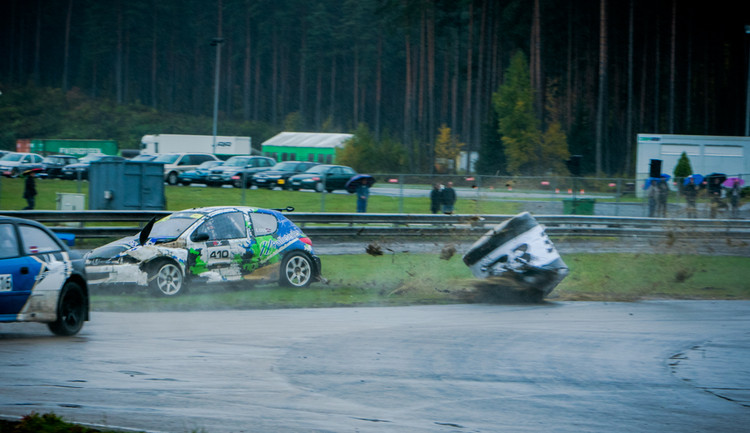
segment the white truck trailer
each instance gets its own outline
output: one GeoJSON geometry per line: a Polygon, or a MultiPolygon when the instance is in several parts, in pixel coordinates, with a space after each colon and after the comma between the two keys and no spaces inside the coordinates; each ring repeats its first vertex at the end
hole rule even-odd
{"type": "Polygon", "coordinates": [[[235,155],[249,155],[253,153],[250,137],[228,136],[216,136],[214,145],[214,136],[210,135],[155,134],[153,135],[144,135],[141,141],[141,153],[151,154],[174,153],[184,153],[186,152],[215,154],[222,159],[235,155]]]}

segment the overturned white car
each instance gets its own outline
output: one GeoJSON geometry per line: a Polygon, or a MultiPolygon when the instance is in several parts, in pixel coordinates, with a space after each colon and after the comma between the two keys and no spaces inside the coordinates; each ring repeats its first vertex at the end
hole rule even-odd
{"type": "Polygon", "coordinates": [[[528,212],[524,212],[496,226],[476,241],[463,257],[463,261],[471,270],[475,277],[486,280],[486,286],[493,286],[499,289],[519,291],[527,300],[540,301],[554,289],[565,277],[569,271],[544,229],[528,212]]]}

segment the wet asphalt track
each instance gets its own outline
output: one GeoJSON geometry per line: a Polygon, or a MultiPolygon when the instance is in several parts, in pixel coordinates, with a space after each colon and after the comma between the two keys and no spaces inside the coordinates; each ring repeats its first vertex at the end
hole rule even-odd
{"type": "Polygon", "coordinates": [[[738,432],[750,430],[750,301],[654,301],[634,303],[552,302],[540,305],[479,305],[158,313],[95,313],[78,337],[53,338],[42,324],[10,324],[0,326],[0,415],[7,416],[54,412],[69,420],[151,431],[178,432],[548,432],[738,432]]]}

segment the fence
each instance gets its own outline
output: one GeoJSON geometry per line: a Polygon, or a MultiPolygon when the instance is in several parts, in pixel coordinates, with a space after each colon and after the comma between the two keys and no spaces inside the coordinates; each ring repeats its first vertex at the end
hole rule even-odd
{"type": "MultiPolygon", "coordinates": [[[[287,217],[304,229],[305,233],[311,236],[350,237],[378,237],[387,236],[410,237],[460,237],[475,238],[497,224],[508,219],[511,215],[466,216],[456,215],[337,213],[287,213],[287,217]]],[[[609,217],[570,215],[537,215],[536,219],[545,226],[549,235],[566,236],[600,236],[619,237],[624,236],[657,237],[709,238],[722,236],[733,239],[750,239],[750,220],[722,219],[677,219],[626,217],[609,217]]],[[[154,217],[167,216],[170,212],[156,211],[3,211],[0,214],[32,219],[47,224],[53,231],[71,233],[80,238],[111,238],[136,234],[145,223],[154,217]],[[111,223],[131,223],[123,226],[101,226],[102,222],[111,223]]]]}

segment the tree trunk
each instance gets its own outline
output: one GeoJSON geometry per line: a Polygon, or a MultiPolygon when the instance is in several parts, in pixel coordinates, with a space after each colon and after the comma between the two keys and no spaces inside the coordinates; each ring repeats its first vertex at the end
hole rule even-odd
{"type": "Polygon", "coordinates": [[[66,16],[65,29],[64,52],[63,73],[62,86],[63,92],[67,92],[68,88],[69,66],[70,38],[70,33],[72,16],[72,12],[74,0],[68,0],[68,7],[66,16]]]}
{"type": "Polygon", "coordinates": [[[674,134],[675,126],[675,88],[676,72],[675,68],[676,56],[676,4],[677,0],[672,0],[671,33],[670,65],[669,102],[669,115],[668,113],[669,125],[668,130],[670,134],[674,134]]]}
{"type": "MultiPolygon", "coordinates": [[[[466,79],[465,100],[463,116],[463,123],[462,128],[465,139],[468,146],[467,153],[471,154],[473,150],[470,122],[472,114],[471,110],[472,106],[472,92],[473,88],[472,83],[472,78],[473,74],[472,70],[473,48],[473,2],[469,2],[469,18],[468,37],[467,56],[466,79]]],[[[470,158],[467,158],[465,169],[467,173],[470,171],[470,158]]]]}
{"type": "Polygon", "coordinates": [[[632,125],[633,121],[633,57],[634,49],[633,45],[634,31],[634,0],[629,0],[628,45],[627,98],[626,126],[625,141],[625,160],[624,173],[628,176],[631,172],[632,148],[632,142],[634,138],[632,125]]]}
{"type": "Polygon", "coordinates": [[[605,108],[607,82],[607,14],[606,12],[607,4],[606,0],[600,0],[600,29],[599,52],[599,82],[597,112],[596,127],[595,155],[596,161],[596,171],[597,175],[601,174],[603,167],[602,163],[603,149],[604,126],[605,108]]]}
{"type": "Polygon", "coordinates": [[[118,0],[116,5],[117,21],[117,43],[115,57],[115,74],[116,100],[117,104],[123,104],[123,70],[122,72],[123,64],[123,24],[122,1],[118,0]]]}
{"type": "Polygon", "coordinates": [[[250,120],[251,110],[251,56],[252,52],[251,47],[252,40],[251,35],[251,13],[249,5],[249,2],[246,2],[245,9],[245,43],[243,67],[243,119],[246,121],[250,120]]]}

